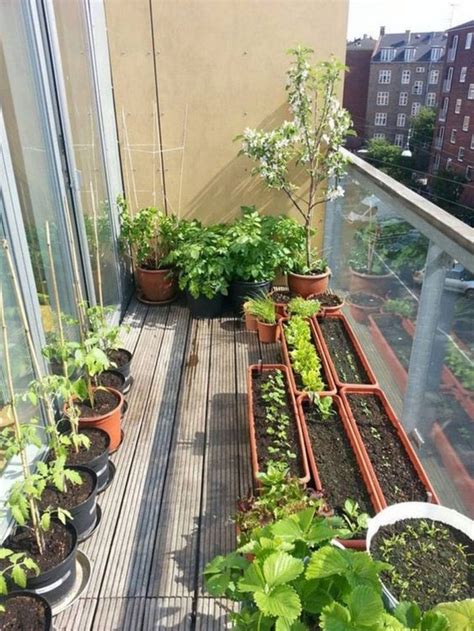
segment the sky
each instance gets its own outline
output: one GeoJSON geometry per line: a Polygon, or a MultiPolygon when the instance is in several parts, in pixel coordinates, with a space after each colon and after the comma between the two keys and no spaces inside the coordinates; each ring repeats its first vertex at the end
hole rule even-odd
{"type": "Polygon", "coordinates": [[[350,0],[348,32],[348,40],[367,34],[377,39],[379,32],[380,26],[384,24],[387,33],[402,33],[409,29],[413,32],[420,31],[442,31],[448,28],[474,19],[474,0],[350,0]]]}

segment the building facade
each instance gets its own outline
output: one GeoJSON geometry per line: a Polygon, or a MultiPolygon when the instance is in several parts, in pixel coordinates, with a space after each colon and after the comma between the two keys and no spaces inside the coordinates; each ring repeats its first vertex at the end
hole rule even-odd
{"type": "Polygon", "coordinates": [[[474,64],[474,20],[449,30],[445,58],[443,68],[439,107],[435,131],[432,153],[431,171],[434,173],[446,170],[465,176],[468,181],[464,188],[460,203],[472,207],[474,213],[474,64]]]}
{"type": "Polygon", "coordinates": [[[371,58],[365,127],[365,136],[367,140],[374,138],[383,138],[403,148],[407,143],[410,129],[410,119],[417,114],[423,106],[438,108],[441,86],[443,66],[447,37],[446,33],[431,32],[419,33],[406,32],[401,34],[386,34],[383,26],[377,45],[371,58]]]}
{"type": "Polygon", "coordinates": [[[348,69],[345,75],[344,86],[343,106],[350,112],[353,121],[353,125],[357,135],[348,137],[347,146],[350,149],[359,149],[364,141],[365,121],[369,83],[370,67],[371,57],[378,41],[365,35],[361,38],[358,38],[347,44],[346,53],[346,65],[348,69]]]}

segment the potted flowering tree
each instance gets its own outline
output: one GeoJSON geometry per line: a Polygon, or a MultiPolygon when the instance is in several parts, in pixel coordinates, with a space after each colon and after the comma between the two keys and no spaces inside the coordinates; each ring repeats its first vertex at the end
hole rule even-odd
{"type": "Polygon", "coordinates": [[[343,195],[344,191],[337,181],[344,174],[346,158],[340,150],[346,136],[350,133],[351,121],[348,112],[341,107],[335,93],[336,87],[345,66],[333,59],[312,66],[310,62],[311,49],[300,46],[289,51],[295,59],[289,69],[287,83],[288,101],[293,118],[270,131],[247,129],[243,132],[241,153],[258,162],[251,174],[258,174],[268,187],[284,191],[302,219],[305,237],[301,248],[288,257],[287,268],[289,289],[305,298],[310,294],[321,293],[326,290],[330,271],[325,261],[312,249],[311,240],[314,233],[312,222],[315,210],[319,205],[343,195]],[[298,192],[299,188],[289,171],[294,166],[303,167],[309,179],[309,189],[303,194],[298,192]]]}

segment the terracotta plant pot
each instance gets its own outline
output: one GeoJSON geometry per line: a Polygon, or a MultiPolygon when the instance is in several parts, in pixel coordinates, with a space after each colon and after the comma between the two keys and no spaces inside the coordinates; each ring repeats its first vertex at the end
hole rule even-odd
{"type": "Polygon", "coordinates": [[[279,333],[278,323],[270,324],[257,320],[257,326],[259,341],[263,343],[276,343],[278,339],[279,333]]]}
{"type": "Polygon", "coordinates": [[[411,462],[418,478],[426,491],[426,500],[432,503],[439,504],[439,500],[417,455],[405,431],[382,390],[370,388],[365,391],[360,388],[343,387],[340,392],[340,395],[346,410],[349,421],[359,445],[373,484],[377,492],[378,499],[384,509],[388,504],[379,482],[378,478],[353,414],[349,400],[347,395],[354,394],[360,395],[369,394],[378,398],[384,410],[387,420],[393,427],[407,457],[411,462]]]}
{"type": "Polygon", "coordinates": [[[252,331],[254,332],[258,330],[257,322],[257,318],[251,314],[247,312],[245,312],[245,322],[246,328],[248,331],[252,331]]]}
{"type": "Polygon", "coordinates": [[[342,302],[336,305],[330,305],[326,306],[322,304],[322,299],[321,301],[322,295],[320,294],[316,294],[308,296],[308,300],[318,300],[321,304],[320,310],[318,314],[322,316],[336,313],[340,313],[343,306],[344,306],[345,302],[344,298],[342,296],[338,296],[342,302]]]}
{"type": "Polygon", "coordinates": [[[286,293],[288,292],[284,290],[279,290],[277,289],[272,291],[269,295],[269,296],[272,300],[274,302],[276,314],[281,317],[285,317],[288,315],[287,310],[287,303],[283,302],[278,302],[274,299],[274,295],[275,295],[281,292],[286,293]]]}
{"type": "MultiPolygon", "coordinates": [[[[336,387],[331,369],[328,362],[320,340],[315,328],[312,317],[307,319],[310,326],[312,339],[314,345],[321,362],[322,368],[322,377],[327,387],[327,389],[317,394],[331,395],[336,394],[336,387]]],[[[288,318],[282,318],[280,321],[280,337],[282,348],[282,353],[284,361],[288,369],[291,387],[296,396],[305,394],[305,391],[298,389],[296,382],[295,374],[293,369],[288,346],[285,335],[284,325],[288,318]]]]}
{"type": "Polygon", "coordinates": [[[382,299],[378,295],[359,292],[359,294],[350,294],[346,299],[348,305],[349,305],[352,317],[360,324],[369,325],[368,317],[370,314],[379,312],[382,304],[382,299]],[[358,298],[362,298],[364,295],[364,302],[368,304],[359,304],[355,302],[358,298]]]}
{"type": "Polygon", "coordinates": [[[255,487],[260,489],[260,483],[258,479],[259,467],[254,415],[253,408],[253,374],[257,372],[264,372],[280,370],[284,375],[287,386],[287,390],[290,400],[290,404],[294,413],[294,420],[297,426],[302,470],[302,475],[299,480],[303,484],[307,484],[310,479],[310,475],[301,423],[297,408],[295,396],[291,390],[289,380],[288,371],[287,367],[281,364],[268,364],[256,365],[249,366],[247,373],[248,413],[250,440],[251,462],[255,487]]]}
{"type": "Polygon", "coordinates": [[[327,289],[331,272],[329,268],[327,268],[326,272],[316,275],[303,275],[289,272],[287,276],[289,290],[296,295],[306,298],[312,294],[324,293],[327,289]]]}
{"type": "Polygon", "coordinates": [[[379,275],[362,273],[350,268],[350,275],[349,289],[351,293],[360,292],[368,293],[380,296],[385,297],[391,286],[393,280],[393,276],[391,273],[379,275]]]}
{"type": "Polygon", "coordinates": [[[353,330],[345,316],[341,313],[324,316],[324,320],[328,322],[331,320],[339,320],[344,333],[344,337],[357,361],[365,374],[364,383],[348,383],[341,374],[339,375],[338,370],[334,362],[331,352],[332,345],[330,340],[326,340],[323,330],[320,325],[321,321],[320,316],[313,321],[314,327],[318,335],[325,356],[333,375],[334,381],[338,389],[348,385],[356,389],[361,387],[364,389],[378,387],[378,383],[375,375],[355,335],[353,330]]]}
{"type": "Polygon", "coordinates": [[[140,295],[145,301],[158,303],[171,301],[176,296],[177,290],[177,279],[174,271],[170,269],[150,270],[139,267],[136,268],[136,278],[140,295]]]}
{"type": "Polygon", "coordinates": [[[115,395],[117,400],[117,405],[112,411],[100,416],[90,417],[81,417],[80,419],[79,426],[84,428],[95,427],[104,430],[110,436],[110,451],[116,450],[120,444],[122,436],[121,435],[121,412],[123,404],[123,395],[118,391],[108,387],[107,390],[115,395]]]}

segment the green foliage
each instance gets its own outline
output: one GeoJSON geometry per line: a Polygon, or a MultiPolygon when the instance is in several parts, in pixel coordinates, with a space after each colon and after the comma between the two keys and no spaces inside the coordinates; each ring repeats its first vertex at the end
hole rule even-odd
{"type": "Polygon", "coordinates": [[[319,410],[320,413],[323,420],[329,420],[334,413],[333,406],[332,398],[328,396],[324,397],[317,396],[314,397],[314,401],[319,410]]]}
{"type": "Polygon", "coordinates": [[[289,301],[288,306],[288,311],[291,316],[300,316],[304,318],[315,316],[319,311],[321,306],[319,300],[308,300],[301,297],[294,297],[289,301]]]}
{"type": "Polygon", "coordinates": [[[419,171],[426,172],[429,166],[436,119],[436,109],[428,107],[422,107],[416,116],[412,117],[411,122],[411,127],[412,131],[411,136],[410,146],[413,156],[413,168],[419,171]]]}
{"type": "Polygon", "coordinates": [[[359,504],[355,501],[349,498],[347,498],[344,504],[342,516],[352,534],[355,534],[364,532],[368,526],[369,515],[360,511],[359,504]]]}
{"type": "Polygon", "coordinates": [[[435,613],[442,614],[448,621],[450,630],[463,631],[471,631],[474,627],[474,599],[469,600],[450,602],[438,604],[434,609],[435,613]]]}
{"type": "Polygon", "coordinates": [[[465,389],[474,391],[474,362],[464,355],[453,342],[449,341],[447,351],[445,358],[445,362],[452,372],[459,380],[465,389]]]}
{"type": "Polygon", "coordinates": [[[291,460],[296,460],[296,454],[293,452],[289,442],[288,435],[291,420],[287,410],[287,396],[285,380],[282,371],[276,370],[274,374],[268,374],[266,381],[261,386],[261,397],[265,410],[266,433],[270,438],[270,443],[268,447],[268,452],[273,456],[266,464],[268,467],[272,465],[278,466],[282,461],[285,465],[291,460]]]}
{"type": "Polygon", "coordinates": [[[289,352],[293,369],[300,377],[305,391],[314,393],[324,391],[325,387],[322,377],[322,373],[321,362],[312,339],[311,327],[309,321],[299,316],[293,316],[284,326],[285,339],[290,347],[289,352]]]}
{"type": "Polygon", "coordinates": [[[407,185],[412,184],[412,158],[408,157],[402,156],[403,149],[390,143],[384,139],[372,139],[368,142],[366,158],[368,162],[373,164],[380,170],[386,173],[398,181],[407,185]]]}
{"type": "Polygon", "coordinates": [[[412,299],[390,299],[385,301],[383,307],[384,312],[388,313],[392,313],[400,316],[406,318],[412,318],[414,315],[416,309],[416,305],[412,299]]]}
{"type": "Polygon", "coordinates": [[[255,298],[247,301],[247,312],[256,317],[262,322],[269,324],[274,324],[277,320],[277,316],[273,300],[269,296],[259,298],[255,298]]]}
{"type": "Polygon", "coordinates": [[[465,175],[454,171],[444,169],[439,171],[432,177],[431,184],[431,189],[433,197],[433,202],[463,220],[472,225],[472,210],[459,208],[457,205],[464,190],[465,185],[468,183],[465,175]]]}
{"type": "MultiPolygon", "coordinates": [[[[8,584],[7,579],[10,579],[20,588],[25,590],[27,581],[27,571],[34,572],[35,576],[39,575],[39,568],[36,562],[26,554],[21,552],[16,552],[3,546],[0,550],[0,560],[1,564],[0,575],[0,596],[5,596],[8,592],[8,584]]],[[[4,610],[0,605],[0,611],[4,610]]]]}

